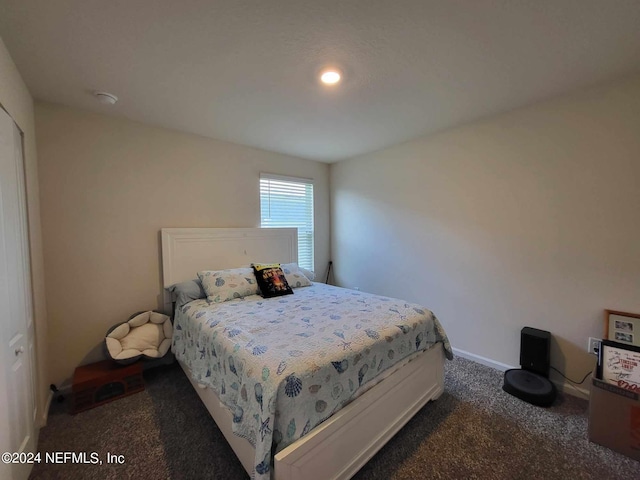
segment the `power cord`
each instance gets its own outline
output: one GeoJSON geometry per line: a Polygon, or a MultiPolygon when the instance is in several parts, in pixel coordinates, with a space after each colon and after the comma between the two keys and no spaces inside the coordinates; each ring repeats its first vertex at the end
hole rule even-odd
{"type": "Polygon", "coordinates": [[[588,376],[592,374],[592,372],[591,371],[586,374],[580,382],[577,382],[572,380],[566,376],[561,372],[559,370],[552,366],[549,367],[559,374],[567,380],[572,383],[576,385],[580,385],[584,383],[588,376]]]}

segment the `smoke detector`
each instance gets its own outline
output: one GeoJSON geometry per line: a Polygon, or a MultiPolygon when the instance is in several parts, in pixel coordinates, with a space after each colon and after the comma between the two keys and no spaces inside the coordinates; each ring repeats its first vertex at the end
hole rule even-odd
{"type": "Polygon", "coordinates": [[[101,103],[107,105],[113,105],[118,101],[118,97],[110,93],[101,91],[94,91],[93,94],[98,100],[101,103]]]}

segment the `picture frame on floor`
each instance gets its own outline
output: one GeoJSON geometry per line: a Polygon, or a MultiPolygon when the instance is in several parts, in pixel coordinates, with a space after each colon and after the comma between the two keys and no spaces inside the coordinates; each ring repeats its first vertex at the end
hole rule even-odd
{"type": "Polygon", "coordinates": [[[633,392],[640,393],[640,347],[632,346],[609,340],[603,340],[599,352],[597,370],[597,378],[605,382],[633,392]]]}

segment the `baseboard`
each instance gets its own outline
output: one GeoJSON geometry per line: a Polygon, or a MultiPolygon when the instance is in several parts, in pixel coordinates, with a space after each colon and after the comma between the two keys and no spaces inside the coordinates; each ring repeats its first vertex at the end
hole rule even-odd
{"type": "Polygon", "coordinates": [[[48,419],[48,415],[51,404],[53,399],[54,393],[50,389],[47,400],[45,404],[44,410],[41,415],[41,422],[40,427],[44,427],[47,425],[48,419]]]}
{"type": "Polygon", "coordinates": [[[466,359],[474,361],[481,364],[495,369],[500,371],[504,371],[518,367],[508,365],[488,358],[455,348],[452,348],[454,354],[466,359]]]}
{"type": "Polygon", "coordinates": [[[45,406],[44,410],[40,416],[41,427],[46,426],[48,421],[48,416],[51,405],[55,397],[61,395],[67,398],[71,398],[72,389],[72,385],[68,384],[58,389],[56,393],[50,390],[48,396],[45,406]]]}
{"type": "MultiPolygon", "coordinates": [[[[509,365],[469,352],[455,348],[452,348],[454,354],[461,357],[503,372],[510,369],[519,367],[509,365]]],[[[555,379],[550,379],[552,382],[560,392],[588,400],[590,396],[590,390],[576,386],[565,380],[555,379]]]]}

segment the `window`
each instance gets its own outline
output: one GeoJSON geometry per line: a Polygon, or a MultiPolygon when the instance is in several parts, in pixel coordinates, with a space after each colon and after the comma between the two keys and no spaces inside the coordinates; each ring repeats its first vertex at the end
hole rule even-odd
{"type": "Polygon", "coordinates": [[[302,267],[314,271],[314,232],[313,209],[313,184],[311,180],[264,174],[260,175],[260,185],[261,227],[266,228],[298,227],[298,264],[302,267]]]}

